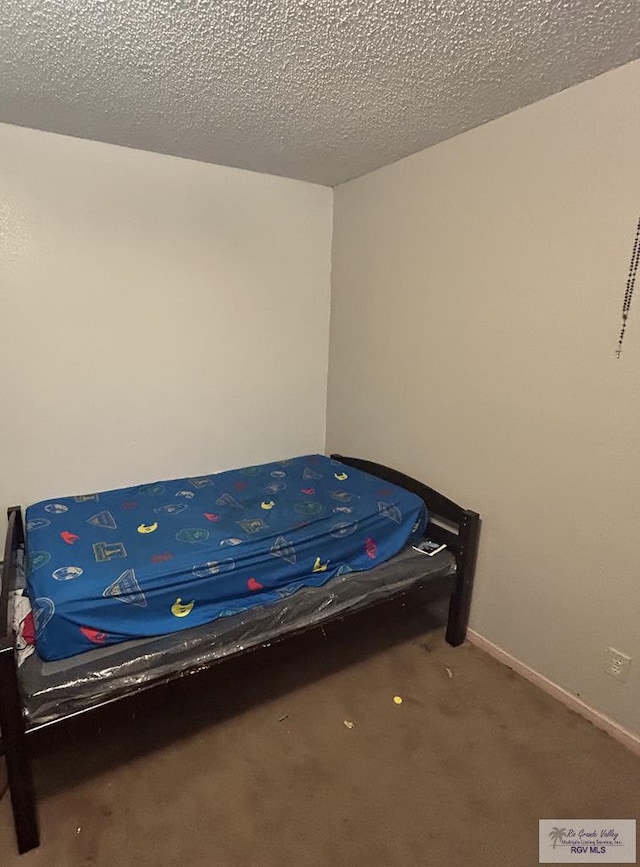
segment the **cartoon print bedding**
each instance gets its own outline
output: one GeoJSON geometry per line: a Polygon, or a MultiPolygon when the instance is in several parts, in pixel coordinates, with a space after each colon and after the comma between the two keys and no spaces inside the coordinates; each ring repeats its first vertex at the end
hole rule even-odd
{"type": "Polygon", "coordinates": [[[44,501],[26,509],[27,583],[33,611],[38,654],[46,661],[61,659],[104,645],[174,632],[282,599],[304,586],[319,586],[338,574],[368,570],[392,557],[425,531],[427,516],[424,501],[410,492],[321,455],[308,456],[194,478],[167,481],[106,492],[44,501]]]}

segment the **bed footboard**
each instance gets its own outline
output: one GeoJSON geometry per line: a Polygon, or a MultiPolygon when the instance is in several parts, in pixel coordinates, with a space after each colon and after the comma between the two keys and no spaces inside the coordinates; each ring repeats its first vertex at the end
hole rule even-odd
{"type": "Polygon", "coordinates": [[[27,742],[17,671],[13,636],[9,621],[9,590],[14,585],[16,551],[24,542],[24,530],[20,507],[11,507],[8,511],[8,527],[5,546],[0,591],[0,748],[5,758],[18,848],[21,854],[40,845],[30,754],[27,742]]]}

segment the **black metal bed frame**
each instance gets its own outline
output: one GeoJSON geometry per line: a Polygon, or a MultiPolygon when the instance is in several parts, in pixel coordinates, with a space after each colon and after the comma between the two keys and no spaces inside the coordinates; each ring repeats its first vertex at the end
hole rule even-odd
{"type": "MultiPolygon", "coordinates": [[[[15,585],[16,553],[25,543],[23,519],[20,506],[9,507],[0,593],[0,754],[5,756],[18,850],[21,854],[39,846],[39,832],[31,760],[34,749],[46,741],[51,731],[69,730],[74,719],[88,715],[100,722],[115,705],[122,714],[129,714],[139,709],[152,690],[166,687],[177,679],[202,673],[224,661],[214,660],[208,664],[179,670],[99,702],[83,710],[64,714],[45,724],[29,724],[24,713],[16,663],[15,640],[9,622],[9,589],[15,585]]],[[[419,587],[426,601],[450,596],[446,637],[447,643],[458,647],[465,639],[471,599],[480,527],[480,516],[475,512],[464,509],[441,494],[413,478],[389,467],[361,459],[333,454],[333,458],[412,492],[424,500],[431,517],[426,532],[428,537],[446,544],[456,557],[457,569],[454,577],[441,580],[435,579],[419,587]]],[[[346,611],[326,618],[319,624],[308,626],[287,633],[275,641],[283,641],[305,632],[320,633],[328,622],[348,618],[352,612],[346,611]]],[[[400,591],[383,602],[373,603],[381,607],[402,597],[415,593],[417,588],[400,591]]],[[[264,649],[275,642],[270,641],[238,652],[231,659],[264,649]]]]}

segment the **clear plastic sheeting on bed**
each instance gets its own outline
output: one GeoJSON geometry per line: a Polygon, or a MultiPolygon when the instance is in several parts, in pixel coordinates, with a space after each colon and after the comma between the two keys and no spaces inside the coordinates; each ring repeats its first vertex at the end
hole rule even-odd
{"type": "Polygon", "coordinates": [[[32,602],[38,654],[47,661],[61,660],[95,648],[177,632],[281,600],[305,586],[321,586],[340,573],[371,570],[422,536],[428,518],[424,501],[411,491],[328,457],[314,454],[192,478],[165,480],[139,486],[44,501],[29,506],[26,513],[27,581],[32,602]]]}
{"type": "MultiPolygon", "coordinates": [[[[303,588],[287,598],[178,633],[131,641],[110,647],[102,647],[60,661],[44,662],[35,651],[21,661],[19,676],[29,726],[40,725],[85,709],[177,673],[187,673],[251,648],[266,644],[279,638],[320,624],[339,615],[357,611],[416,587],[436,580],[444,586],[443,595],[451,591],[455,579],[456,565],[454,556],[446,549],[431,558],[408,547],[392,559],[371,570],[338,575],[322,586],[303,588]]],[[[20,595],[25,576],[19,568],[16,594],[20,595]]]]}

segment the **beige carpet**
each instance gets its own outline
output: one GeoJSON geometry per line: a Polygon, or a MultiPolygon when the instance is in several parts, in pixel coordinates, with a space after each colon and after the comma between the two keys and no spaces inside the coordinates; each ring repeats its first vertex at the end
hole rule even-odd
{"type": "Polygon", "coordinates": [[[537,864],[537,823],[539,818],[640,818],[640,761],[613,740],[472,646],[453,649],[444,643],[441,629],[428,631],[402,608],[391,618],[375,615],[359,626],[333,627],[326,642],[317,646],[306,640],[295,646],[295,657],[240,677],[219,672],[207,680],[197,701],[179,684],[172,704],[93,735],[78,735],[73,743],[36,759],[35,772],[40,796],[41,848],[17,857],[7,795],[0,802],[0,861],[4,867],[99,865],[249,867],[427,867],[527,867],[537,864]]]}

